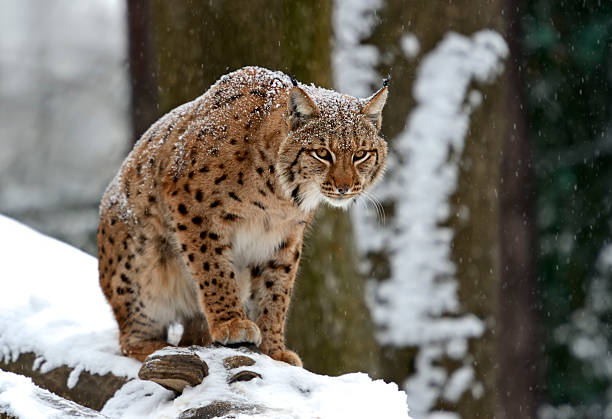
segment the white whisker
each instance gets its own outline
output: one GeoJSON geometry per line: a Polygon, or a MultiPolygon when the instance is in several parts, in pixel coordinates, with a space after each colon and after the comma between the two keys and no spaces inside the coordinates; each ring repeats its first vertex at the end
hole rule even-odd
{"type": "Polygon", "coordinates": [[[386,219],[384,209],[382,205],[378,199],[368,191],[362,191],[361,195],[365,198],[364,200],[366,204],[370,203],[376,212],[377,220],[381,225],[386,225],[386,219]]]}

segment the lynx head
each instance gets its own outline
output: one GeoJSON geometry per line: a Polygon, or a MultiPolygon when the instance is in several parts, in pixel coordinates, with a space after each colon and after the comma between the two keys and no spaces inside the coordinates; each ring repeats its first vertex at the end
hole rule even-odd
{"type": "Polygon", "coordinates": [[[313,210],[322,200],[333,206],[347,208],[361,194],[381,178],[385,167],[387,148],[386,144],[379,134],[382,120],[381,115],[388,94],[386,83],[384,87],[367,99],[359,99],[328,90],[311,86],[295,86],[289,93],[286,117],[288,128],[288,135],[281,145],[278,169],[281,183],[286,193],[305,211],[313,210]]]}

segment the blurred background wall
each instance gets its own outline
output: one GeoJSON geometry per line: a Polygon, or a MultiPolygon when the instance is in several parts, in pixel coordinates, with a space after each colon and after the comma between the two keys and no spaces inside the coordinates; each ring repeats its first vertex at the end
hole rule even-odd
{"type": "Polygon", "coordinates": [[[132,145],[151,122],[174,107],[203,93],[219,76],[245,65],[260,65],[294,74],[298,79],[363,97],[379,88],[383,76],[392,75],[389,101],[384,112],[383,133],[391,148],[388,176],[374,193],[385,213],[383,218],[373,204],[357,207],[348,214],[322,207],[307,241],[289,322],[288,343],[301,354],[308,369],[330,375],[362,370],[405,388],[414,418],[612,418],[612,245],[612,134],[612,5],[608,2],[562,2],[550,0],[507,0],[428,2],[397,0],[322,0],[315,2],[111,0],[82,2],[29,0],[0,2],[0,211],[94,254],[98,200],[132,145]]]}
{"type": "Polygon", "coordinates": [[[1,0],[0,5],[0,144],[0,212],[17,218],[45,232],[74,244],[91,253],[96,252],[95,237],[99,198],[129,148],[129,91],[126,55],[127,44],[124,3],[118,0],[97,0],[85,2],[58,1],[44,2],[33,0],[17,1],[1,0]]]}

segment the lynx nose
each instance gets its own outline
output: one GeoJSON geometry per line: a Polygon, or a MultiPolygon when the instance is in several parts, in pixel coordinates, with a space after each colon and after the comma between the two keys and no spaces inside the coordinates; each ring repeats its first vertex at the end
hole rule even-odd
{"type": "Polygon", "coordinates": [[[337,185],[336,189],[339,194],[345,194],[350,192],[351,187],[347,184],[339,184],[341,185],[337,185]]]}

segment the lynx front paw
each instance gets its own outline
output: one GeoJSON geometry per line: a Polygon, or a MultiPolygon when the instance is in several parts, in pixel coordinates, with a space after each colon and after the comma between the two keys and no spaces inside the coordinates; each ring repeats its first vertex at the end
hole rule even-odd
{"type": "Polygon", "coordinates": [[[295,352],[288,350],[283,350],[271,353],[268,355],[273,359],[287,363],[291,365],[302,367],[302,362],[299,356],[295,352]]]}
{"type": "Polygon", "coordinates": [[[249,320],[237,319],[233,319],[228,321],[220,323],[211,327],[211,336],[213,341],[220,343],[224,345],[238,343],[252,343],[258,346],[261,344],[261,334],[257,325],[253,322],[249,320]]]}

